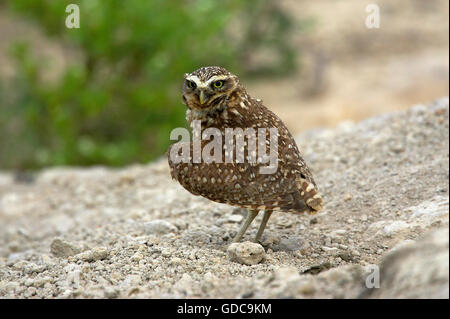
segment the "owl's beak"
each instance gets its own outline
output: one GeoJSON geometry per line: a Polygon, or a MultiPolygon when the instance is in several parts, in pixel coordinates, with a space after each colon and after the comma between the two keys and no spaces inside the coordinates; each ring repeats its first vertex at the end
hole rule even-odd
{"type": "Polygon", "coordinates": [[[200,92],[199,98],[200,100],[201,105],[202,104],[203,104],[209,100],[209,96],[206,94],[205,93],[202,89],[200,92]]]}

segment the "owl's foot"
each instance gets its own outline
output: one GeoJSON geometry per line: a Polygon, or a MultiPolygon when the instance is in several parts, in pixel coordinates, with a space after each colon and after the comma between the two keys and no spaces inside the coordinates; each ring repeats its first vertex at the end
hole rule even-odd
{"type": "Polygon", "coordinates": [[[263,218],[262,220],[259,228],[254,241],[256,243],[258,243],[263,233],[269,219],[272,213],[272,211],[271,210],[267,210],[265,211],[264,212],[263,218]]]}
{"type": "Polygon", "coordinates": [[[244,235],[246,231],[252,222],[259,212],[258,210],[249,210],[245,221],[243,225],[236,235],[232,241],[232,243],[236,243],[240,241],[244,235]]]}

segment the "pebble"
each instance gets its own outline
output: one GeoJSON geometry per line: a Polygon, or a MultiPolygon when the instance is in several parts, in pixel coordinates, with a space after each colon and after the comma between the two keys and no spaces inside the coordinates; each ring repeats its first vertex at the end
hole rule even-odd
{"type": "Polygon", "coordinates": [[[171,265],[176,266],[182,264],[182,259],[178,258],[179,257],[175,257],[171,259],[171,265]]]}
{"type": "Polygon", "coordinates": [[[144,257],[140,252],[136,252],[131,258],[132,261],[138,262],[144,258],[144,257]]]}
{"type": "Polygon", "coordinates": [[[351,254],[355,256],[360,256],[360,254],[358,250],[355,249],[351,251],[351,254]]]}
{"type": "Polygon", "coordinates": [[[342,252],[338,254],[338,258],[339,257],[343,260],[347,262],[349,262],[353,260],[353,256],[349,253],[346,252],[342,252]]]}
{"type": "Polygon", "coordinates": [[[40,273],[47,269],[46,265],[37,265],[33,263],[30,263],[24,267],[24,271],[26,274],[39,273],[40,273]]]}
{"type": "Polygon", "coordinates": [[[105,288],[104,293],[104,297],[109,299],[113,299],[119,297],[120,293],[120,290],[115,288],[105,288]]]}
{"type": "Polygon", "coordinates": [[[255,265],[261,262],[265,257],[265,252],[263,247],[259,244],[247,241],[242,243],[233,243],[227,248],[228,258],[232,261],[247,265],[255,265]]]}
{"type": "Polygon", "coordinates": [[[0,290],[2,290],[6,292],[7,293],[15,291],[20,285],[20,283],[18,282],[12,281],[7,283],[2,286],[0,286],[0,290]]]}
{"type": "Polygon", "coordinates": [[[332,235],[338,236],[342,236],[342,235],[346,234],[347,231],[343,229],[337,229],[339,230],[332,231],[332,235]]]}
{"type": "Polygon", "coordinates": [[[24,294],[24,297],[28,298],[36,294],[36,288],[34,287],[31,287],[27,288],[27,289],[24,294]]]}
{"type": "Polygon", "coordinates": [[[334,247],[332,247],[322,246],[321,249],[326,252],[334,252],[338,251],[338,248],[334,247]]]}
{"type": "Polygon", "coordinates": [[[52,242],[50,246],[50,249],[51,253],[58,257],[67,257],[76,255],[80,253],[81,252],[81,248],[79,246],[59,238],[55,238],[52,242]]]}
{"type": "Polygon", "coordinates": [[[243,218],[243,216],[241,215],[233,214],[228,217],[228,222],[233,223],[238,223],[242,222],[243,218]]]}
{"type": "Polygon", "coordinates": [[[34,279],[30,278],[29,278],[25,280],[24,285],[28,287],[33,285],[34,283],[34,279]]]}
{"type": "Polygon", "coordinates": [[[76,255],[74,259],[90,262],[106,259],[108,256],[108,252],[107,248],[103,247],[98,247],[81,253],[76,255]]]}
{"type": "Polygon", "coordinates": [[[143,230],[145,234],[150,235],[162,235],[174,232],[177,230],[176,226],[167,221],[159,219],[155,219],[157,220],[150,221],[143,224],[143,230]]]}
{"type": "Polygon", "coordinates": [[[276,251],[296,251],[304,248],[304,242],[300,237],[296,236],[290,236],[292,237],[285,238],[281,238],[277,244],[273,245],[273,250],[276,251]]]}
{"type": "Polygon", "coordinates": [[[139,275],[129,275],[125,278],[124,283],[125,285],[132,286],[136,286],[140,284],[142,280],[141,276],[139,275]]]}

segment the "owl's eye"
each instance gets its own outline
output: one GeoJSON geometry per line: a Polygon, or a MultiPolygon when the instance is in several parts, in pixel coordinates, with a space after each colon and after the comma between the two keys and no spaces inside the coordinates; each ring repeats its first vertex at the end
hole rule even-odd
{"type": "Polygon", "coordinates": [[[194,89],[196,87],[196,83],[192,81],[186,80],[187,86],[192,89],[194,89]]]}
{"type": "Polygon", "coordinates": [[[225,81],[218,80],[220,81],[215,81],[213,84],[214,88],[221,88],[223,86],[224,82],[225,81]]]}

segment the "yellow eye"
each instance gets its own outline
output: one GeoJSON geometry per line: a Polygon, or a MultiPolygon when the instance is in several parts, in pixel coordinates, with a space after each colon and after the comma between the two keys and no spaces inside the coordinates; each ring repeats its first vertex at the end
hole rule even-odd
{"type": "Polygon", "coordinates": [[[196,87],[196,86],[195,82],[187,80],[187,86],[192,89],[196,87]]]}
{"type": "Polygon", "coordinates": [[[225,81],[215,81],[213,84],[214,88],[221,88],[223,86],[224,82],[225,81]]]}

